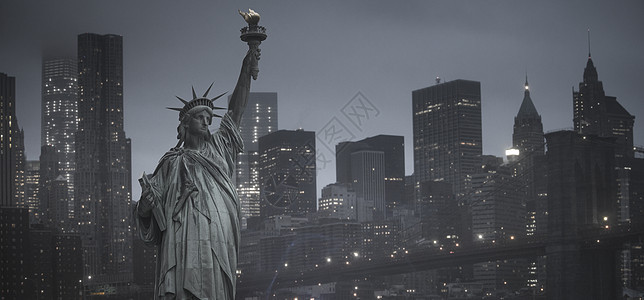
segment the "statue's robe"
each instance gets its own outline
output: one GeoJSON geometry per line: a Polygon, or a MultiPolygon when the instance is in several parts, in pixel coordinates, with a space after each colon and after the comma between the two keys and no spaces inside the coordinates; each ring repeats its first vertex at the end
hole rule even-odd
{"type": "Polygon", "coordinates": [[[201,149],[193,150],[180,148],[171,150],[164,155],[149,180],[154,197],[153,212],[150,217],[142,217],[135,213],[136,224],[142,239],[145,243],[158,245],[155,293],[161,299],[208,299],[213,300],[234,299],[235,290],[237,258],[240,241],[240,204],[233,181],[236,157],[243,149],[243,144],[238,127],[226,113],[221,121],[219,130],[211,136],[201,149]]]}

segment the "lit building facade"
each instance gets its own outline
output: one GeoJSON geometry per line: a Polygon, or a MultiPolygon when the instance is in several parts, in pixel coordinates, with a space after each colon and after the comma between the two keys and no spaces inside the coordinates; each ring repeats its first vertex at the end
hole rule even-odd
{"type": "Polygon", "coordinates": [[[583,75],[583,80],[579,85],[578,91],[573,91],[573,121],[575,131],[581,134],[590,135],[596,135],[602,137],[615,137],[617,146],[615,153],[617,158],[624,157],[633,158],[633,131],[634,117],[617,101],[616,97],[608,96],[605,93],[602,81],[598,81],[598,74],[589,52],[589,55],[583,75]]]}
{"type": "Polygon", "coordinates": [[[278,126],[277,101],[277,93],[271,92],[252,92],[249,94],[247,106],[240,123],[240,130],[244,145],[244,152],[238,155],[236,165],[236,184],[241,206],[242,220],[242,227],[247,228],[247,218],[260,217],[260,193],[259,172],[258,168],[259,164],[259,155],[258,148],[259,138],[277,130],[278,126]]]}
{"type": "Polygon", "coordinates": [[[25,162],[24,151],[24,131],[19,128],[16,116],[15,82],[15,78],[0,72],[0,206],[25,206],[24,193],[24,166],[25,162]]]}
{"type": "Polygon", "coordinates": [[[86,33],[78,36],[78,121],[78,131],[75,137],[76,148],[75,197],[75,220],[78,225],[83,247],[84,283],[88,293],[92,294],[92,288],[103,283],[113,285],[132,280],[132,232],[130,218],[132,213],[131,204],[131,141],[125,135],[123,128],[123,50],[122,37],[117,35],[102,35],[86,33]]]}
{"type": "Polygon", "coordinates": [[[351,184],[333,183],[324,187],[321,192],[321,198],[319,199],[318,210],[321,217],[336,218],[346,220],[357,220],[357,211],[356,194],[351,184]]]}
{"type": "Polygon", "coordinates": [[[357,218],[359,222],[368,222],[377,219],[381,220],[385,218],[386,214],[385,195],[385,155],[383,151],[363,150],[359,150],[351,154],[352,185],[356,193],[357,200],[357,218]]]}
{"type": "Polygon", "coordinates": [[[74,190],[73,177],[75,170],[75,134],[78,129],[78,109],[77,105],[78,99],[78,67],[76,58],[53,58],[43,60],[42,70],[41,135],[41,146],[52,145],[58,155],[58,162],[61,174],[68,183],[69,202],[73,204],[74,190]]]}
{"type": "MultiPolygon", "coordinates": [[[[511,244],[526,237],[526,209],[524,197],[525,193],[524,188],[513,174],[513,168],[507,165],[485,165],[481,173],[473,175],[472,180],[473,196],[471,204],[471,215],[472,239],[474,244],[511,244]]],[[[506,289],[512,291],[519,290],[527,285],[528,262],[521,259],[504,259],[506,260],[490,261],[473,264],[473,279],[482,284],[484,288],[490,291],[498,291],[506,289]]]]}
{"type": "Polygon", "coordinates": [[[481,112],[481,95],[479,82],[459,79],[412,91],[412,104],[414,160],[414,172],[417,181],[445,181],[451,183],[455,194],[459,197],[463,195],[470,179],[471,175],[479,171],[481,165],[482,145],[481,112]]]}
{"type": "Polygon", "coordinates": [[[300,130],[280,130],[259,138],[259,174],[261,193],[260,215],[263,220],[276,215],[304,216],[317,210],[315,136],[315,132],[300,130]]]}
{"type": "Polygon", "coordinates": [[[40,216],[41,214],[39,210],[40,200],[39,195],[40,169],[40,165],[39,160],[27,160],[25,166],[25,199],[27,206],[29,210],[30,220],[30,224],[32,224],[40,222],[40,216]]]}
{"type": "Polygon", "coordinates": [[[340,183],[353,183],[351,154],[360,150],[368,150],[381,151],[384,153],[385,190],[385,210],[387,217],[391,217],[394,209],[406,203],[406,199],[404,196],[405,183],[404,182],[405,171],[404,154],[404,137],[391,135],[379,135],[353,142],[342,142],[336,145],[336,180],[340,183]]]}
{"type": "Polygon", "coordinates": [[[526,198],[527,218],[526,231],[528,235],[533,235],[537,234],[538,226],[542,225],[541,232],[545,233],[545,205],[547,194],[544,177],[545,173],[544,165],[545,145],[543,126],[540,116],[537,111],[531,98],[528,82],[526,77],[524,96],[519,111],[514,119],[514,123],[512,139],[513,143],[513,149],[519,150],[516,159],[509,159],[512,163],[515,173],[515,175],[525,188],[526,198]]]}
{"type": "Polygon", "coordinates": [[[29,224],[29,216],[28,209],[19,207],[0,206],[0,298],[7,299],[33,299],[35,295],[32,294],[34,284],[32,280],[32,266],[30,257],[29,224]]]}

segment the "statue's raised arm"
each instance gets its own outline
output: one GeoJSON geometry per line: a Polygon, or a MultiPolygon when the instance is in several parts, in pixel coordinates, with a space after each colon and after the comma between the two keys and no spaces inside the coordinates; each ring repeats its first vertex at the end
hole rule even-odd
{"type": "Polygon", "coordinates": [[[246,57],[245,55],[238,80],[229,102],[228,109],[230,116],[235,124],[239,127],[241,118],[246,106],[250,90],[252,70],[251,68],[253,64],[257,64],[257,60],[259,60],[260,52],[259,48],[252,48],[247,51],[246,57]]]}
{"type": "Polygon", "coordinates": [[[145,243],[157,246],[158,254],[155,281],[155,299],[208,299],[235,300],[237,261],[241,236],[241,207],[233,180],[235,172],[237,154],[243,150],[243,141],[238,127],[250,92],[251,77],[256,79],[258,74],[259,44],[266,38],[265,29],[257,24],[259,15],[251,11],[246,19],[251,21],[242,31],[241,39],[249,44],[249,49],[244,58],[238,80],[230,99],[227,113],[221,116],[214,112],[220,109],[225,111],[226,107],[216,107],[213,102],[226,93],[211,98],[207,98],[210,87],[200,98],[192,88],[192,100],[187,100],[177,97],[184,107],[168,108],[179,113],[179,123],[177,127],[177,145],[164,154],[152,175],[144,175],[140,180],[142,191],[140,200],[136,204],[134,216],[140,237],[145,243]],[[219,128],[215,134],[211,134],[209,128],[214,117],[222,117],[219,128]]]}
{"type": "Polygon", "coordinates": [[[241,40],[247,42],[249,49],[243,61],[239,79],[230,100],[228,109],[232,119],[238,126],[247,102],[248,95],[250,91],[250,77],[256,80],[259,72],[258,63],[260,56],[260,51],[259,46],[263,40],[267,37],[265,28],[258,25],[261,16],[250,8],[248,12],[239,11],[240,14],[249,25],[241,29],[241,40]]]}

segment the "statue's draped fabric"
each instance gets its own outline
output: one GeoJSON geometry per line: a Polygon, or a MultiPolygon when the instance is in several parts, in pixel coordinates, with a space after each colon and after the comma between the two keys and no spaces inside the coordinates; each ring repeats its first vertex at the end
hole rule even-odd
{"type": "Polygon", "coordinates": [[[157,261],[155,294],[162,299],[234,299],[237,258],[240,240],[240,205],[233,181],[235,163],[237,155],[243,150],[243,143],[238,128],[229,115],[225,114],[217,132],[211,136],[201,149],[193,150],[180,148],[171,150],[163,156],[149,181],[156,200],[152,215],[148,218],[136,216],[138,230],[144,242],[160,246],[157,261]]]}

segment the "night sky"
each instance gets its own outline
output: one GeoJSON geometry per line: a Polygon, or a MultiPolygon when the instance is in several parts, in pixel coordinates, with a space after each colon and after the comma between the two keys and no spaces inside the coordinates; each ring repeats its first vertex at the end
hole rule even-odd
{"type": "MultiPolygon", "coordinates": [[[[361,125],[350,127],[356,140],[380,134],[405,135],[406,174],[413,173],[411,91],[433,85],[437,76],[445,80],[465,79],[481,81],[483,133],[483,153],[502,156],[511,143],[513,120],[522,102],[525,77],[527,72],[533,101],[542,118],[545,131],[572,128],[572,88],[578,88],[589,53],[587,31],[591,30],[591,54],[607,95],[614,96],[635,117],[635,145],[644,145],[644,92],[644,1],[272,1],[39,1],[1,0],[0,5],[0,71],[16,78],[17,118],[25,132],[27,160],[37,160],[40,150],[41,63],[43,57],[76,56],[77,35],[85,32],[122,35],[124,43],[124,77],[125,133],[132,139],[133,181],[133,200],[141,194],[136,180],[143,171],[152,172],[162,154],[176,144],[177,113],[164,108],[179,105],[175,97],[190,98],[192,85],[200,95],[214,80],[212,95],[233,90],[247,45],[239,40],[239,29],[246,24],[236,10],[252,8],[262,15],[260,25],[267,27],[268,39],[262,43],[259,79],[252,83],[251,92],[278,92],[279,129],[319,131],[334,119],[349,126],[341,110],[359,92],[379,111],[361,125]]],[[[319,162],[318,190],[335,180],[335,162],[319,162]]],[[[329,159],[334,155],[318,141],[318,151],[329,159]]]]}

